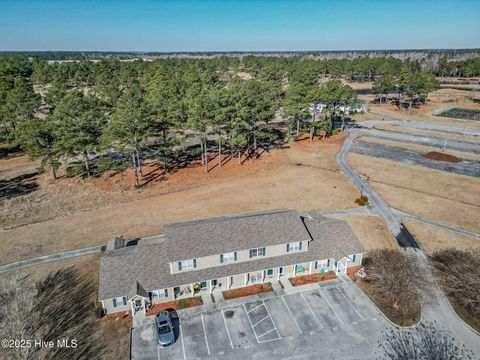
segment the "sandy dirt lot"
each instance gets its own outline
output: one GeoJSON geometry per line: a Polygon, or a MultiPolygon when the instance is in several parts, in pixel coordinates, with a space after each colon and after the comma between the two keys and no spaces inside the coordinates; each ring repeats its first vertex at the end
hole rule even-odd
{"type": "Polygon", "coordinates": [[[375,216],[366,216],[344,215],[330,215],[326,217],[346,220],[352,228],[358,238],[364,246],[366,251],[381,248],[398,248],[397,244],[383,222],[382,218],[375,216]]]}
{"type": "Polygon", "coordinates": [[[419,242],[421,246],[428,255],[430,255],[435,251],[453,247],[459,249],[463,250],[465,249],[480,248],[480,240],[462,235],[446,230],[434,227],[408,218],[405,223],[408,228],[419,242]]]}
{"type": "Polygon", "coordinates": [[[390,206],[421,217],[427,219],[455,226],[476,232],[480,232],[480,189],[480,181],[475,178],[414,166],[407,165],[382,159],[374,158],[356,154],[349,154],[347,158],[350,164],[361,174],[365,175],[374,188],[390,206]]]}
{"type": "Polygon", "coordinates": [[[293,208],[301,211],[334,209],[356,207],[354,201],[358,194],[354,187],[335,168],[334,156],[341,143],[341,136],[324,141],[317,140],[311,143],[307,140],[293,144],[290,148],[273,151],[257,161],[250,161],[240,167],[233,162],[219,170],[213,170],[205,176],[199,168],[182,170],[172,175],[170,179],[148,187],[138,195],[135,190],[119,190],[115,187],[109,190],[105,186],[78,179],[66,180],[66,186],[60,181],[53,185],[56,195],[52,196],[52,191],[48,184],[43,184],[45,191],[37,190],[25,196],[18,196],[13,199],[7,199],[8,209],[4,208],[2,214],[4,226],[11,229],[0,231],[0,240],[3,247],[0,264],[32,257],[106,243],[112,236],[123,234],[127,239],[161,233],[165,223],[225,214],[276,208],[293,208]],[[108,198],[106,207],[98,207],[104,198],[108,198]],[[78,195],[77,181],[81,190],[78,195]],[[171,189],[167,194],[165,189],[171,189]]]}

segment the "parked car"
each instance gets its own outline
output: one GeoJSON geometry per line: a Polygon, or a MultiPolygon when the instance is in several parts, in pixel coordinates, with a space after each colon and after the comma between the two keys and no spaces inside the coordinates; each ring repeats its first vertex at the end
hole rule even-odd
{"type": "Polygon", "coordinates": [[[157,341],[159,345],[163,346],[167,346],[173,343],[175,339],[173,327],[172,322],[170,315],[168,311],[161,311],[155,315],[155,320],[157,331],[157,341]]]}

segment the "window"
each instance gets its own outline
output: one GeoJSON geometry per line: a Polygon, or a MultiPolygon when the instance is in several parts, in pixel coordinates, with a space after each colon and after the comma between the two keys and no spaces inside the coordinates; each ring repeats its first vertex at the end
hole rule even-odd
{"type": "Polygon", "coordinates": [[[273,276],[273,269],[268,269],[267,272],[267,276],[273,276]]]}
{"type": "Polygon", "coordinates": [[[115,298],[111,301],[113,301],[113,308],[123,306],[127,304],[127,298],[125,297],[117,297],[119,298],[115,298]]]}
{"type": "Polygon", "coordinates": [[[218,284],[218,279],[214,279],[212,280],[211,281],[211,285],[213,286],[217,286],[218,284]]]}
{"type": "Polygon", "coordinates": [[[316,261],[315,264],[315,269],[317,269],[321,272],[325,272],[327,270],[328,266],[328,260],[323,260],[319,261],[316,261]]]}
{"type": "Polygon", "coordinates": [[[265,247],[262,248],[250,249],[250,258],[258,257],[263,256],[265,256],[266,252],[265,251],[265,247]]]}
{"type": "Polygon", "coordinates": [[[220,263],[227,263],[237,261],[237,252],[230,252],[228,253],[220,254],[220,263]]]}
{"type": "Polygon", "coordinates": [[[201,281],[200,284],[201,289],[203,289],[207,288],[207,282],[205,281],[201,281]]]}
{"type": "Polygon", "coordinates": [[[155,290],[151,292],[151,295],[152,299],[164,298],[168,297],[168,289],[165,289],[161,290],[155,290]]]}
{"type": "Polygon", "coordinates": [[[302,242],[295,242],[287,244],[287,252],[294,252],[302,250],[302,242]]]}
{"type": "Polygon", "coordinates": [[[183,260],[178,262],[178,270],[183,270],[196,268],[196,259],[189,259],[187,260],[183,260]]]}

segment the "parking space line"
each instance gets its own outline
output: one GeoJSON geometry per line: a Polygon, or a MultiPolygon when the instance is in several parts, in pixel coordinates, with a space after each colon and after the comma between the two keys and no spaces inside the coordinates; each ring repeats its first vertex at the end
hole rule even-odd
{"type": "Polygon", "coordinates": [[[247,311],[245,304],[243,304],[244,309],[246,313],[248,320],[251,326],[257,341],[257,343],[259,342],[258,337],[255,330],[247,311]]]}
{"type": "Polygon", "coordinates": [[[303,334],[303,333],[297,322],[297,321],[288,305],[287,304],[284,298],[282,297],[284,296],[280,296],[280,297],[285,305],[287,309],[294,321],[301,334],[303,334]]]}
{"type": "Polygon", "coordinates": [[[263,337],[263,336],[268,334],[276,330],[277,329],[273,328],[272,329],[259,336],[258,338],[263,337]]]}
{"type": "Polygon", "coordinates": [[[207,337],[205,327],[203,316],[203,313],[201,313],[201,317],[203,329],[205,337],[206,347],[207,345],[207,351],[210,356],[210,351],[207,337]]]}
{"type": "Polygon", "coordinates": [[[264,305],[263,303],[261,304],[257,306],[256,306],[248,311],[246,312],[249,313],[260,307],[264,305]]]}
{"type": "Polygon", "coordinates": [[[252,326],[254,327],[261,323],[263,321],[270,317],[270,315],[268,315],[253,325],[252,326]]]}
{"type": "Polygon", "coordinates": [[[300,293],[302,297],[310,311],[318,322],[322,329],[324,328],[320,321],[316,315],[313,311],[306,299],[303,293],[300,293]]]}
{"type": "Polygon", "coordinates": [[[160,360],[160,345],[157,345],[157,360],[160,360]]]}
{"type": "Polygon", "coordinates": [[[341,319],[337,313],[330,304],[324,295],[321,291],[321,289],[319,289],[319,291],[322,297],[330,308],[331,308],[334,313],[338,319],[341,323],[343,326],[344,324],[344,323],[341,319]]]}
{"type": "Polygon", "coordinates": [[[274,325],[276,331],[280,339],[281,337],[281,336],[277,328],[274,320],[267,306],[263,300],[262,301],[263,305],[264,305],[266,310],[267,310],[268,315],[269,315],[273,325],[274,325]]]}
{"type": "Polygon", "coordinates": [[[342,295],[347,301],[354,310],[359,316],[363,321],[364,317],[361,314],[356,308],[350,301],[347,297],[342,290],[343,289],[337,288],[335,288],[339,290],[339,291],[342,295]]]}
{"type": "Polygon", "coordinates": [[[222,308],[221,310],[224,321],[225,326],[227,331],[227,333],[230,343],[232,349],[233,349],[233,345],[232,341],[228,328],[226,320],[224,313],[224,311],[222,308]]]}
{"type": "Polygon", "coordinates": [[[180,335],[181,337],[182,346],[183,356],[184,360],[186,360],[186,357],[184,344],[183,333],[181,325],[181,321],[179,324],[180,335]]]}

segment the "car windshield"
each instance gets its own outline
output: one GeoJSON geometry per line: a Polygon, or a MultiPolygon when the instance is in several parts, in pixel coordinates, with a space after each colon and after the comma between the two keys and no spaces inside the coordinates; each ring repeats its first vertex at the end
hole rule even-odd
{"type": "Polygon", "coordinates": [[[170,332],[171,330],[169,326],[167,325],[163,325],[165,326],[160,326],[158,329],[159,334],[165,334],[170,332]]]}

